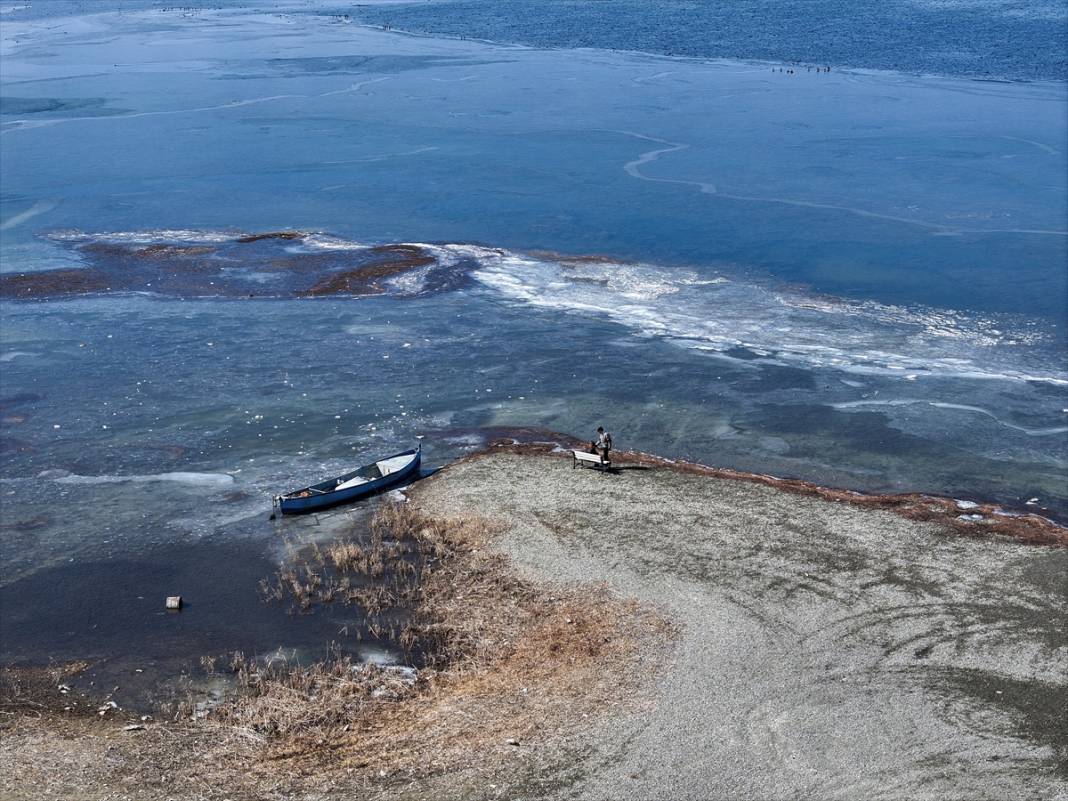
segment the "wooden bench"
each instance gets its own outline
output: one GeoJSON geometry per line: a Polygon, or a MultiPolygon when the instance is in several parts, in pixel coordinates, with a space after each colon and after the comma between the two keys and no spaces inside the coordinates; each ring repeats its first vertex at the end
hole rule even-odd
{"type": "Polygon", "coordinates": [[[573,469],[581,465],[591,465],[599,469],[607,469],[611,467],[611,460],[603,457],[599,454],[591,453],[579,450],[572,450],[573,460],[573,469]]]}

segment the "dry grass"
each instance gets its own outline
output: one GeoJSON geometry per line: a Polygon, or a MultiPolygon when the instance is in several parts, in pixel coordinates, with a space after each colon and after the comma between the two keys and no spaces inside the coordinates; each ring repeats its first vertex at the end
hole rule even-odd
{"type": "Polygon", "coordinates": [[[674,633],[657,615],[611,596],[603,586],[563,587],[539,585],[518,576],[509,561],[491,546],[495,527],[480,519],[429,520],[405,506],[384,506],[373,521],[370,541],[344,539],[314,551],[306,564],[282,571],[268,589],[301,604],[338,601],[363,605],[371,622],[403,605],[408,621],[391,635],[422,660],[419,671],[361,664],[339,655],[307,668],[248,659],[240,653],[201,664],[206,672],[228,672],[236,679],[237,695],[205,716],[188,703],[175,706],[174,714],[128,729],[129,716],[98,716],[87,701],[82,715],[70,710],[71,698],[55,695],[61,673],[41,673],[36,690],[14,675],[5,677],[0,772],[0,797],[37,798],[46,790],[67,798],[112,798],[116,788],[137,788],[137,798],[282,798],[386,795],[417,782],[451,781],[457,769],[475,767],[477,773],[495,775],[503,766],[512,772],[541,750],[529,748],[574,733],[617,706],[638,703],[640,683],[648,678],[660,642],[674,633]],[[36,699],[46,697],[56,709],[46,709],[36,699]],[[60,766],[79,765],[75,776],[60,766]]]}
{"type": "Polygon", "coordinates": [[[418,570],[395,596],[411,607],[411,618],[398,637],[408,649],[418,648],[426,665],[415,678],[396,669],[354,664],[341,657],[307,668],[286,669],[241,663],[238,673],[241,690],[235,701],[215,711],[209,720],[230,748],[269,771],[283,761],[288,769],[320,770],[327,765],[373,776],[438,772],[469,762],[474,754],[491,762],[523,743],[552,736],[632,699],[640,679],[633,666],[642,640],[670,637],[669,626],[649,611],[611,597],[604,587],[549,590],[517,576],[504,556],[488,547],[494,531],[485,520],[438,520],[421,517],[406,506],[384,506],[374,521],[370,548],[344,541],[325,549],[324,564],[374,575],[374,554],[390,553],[418,570]]]}

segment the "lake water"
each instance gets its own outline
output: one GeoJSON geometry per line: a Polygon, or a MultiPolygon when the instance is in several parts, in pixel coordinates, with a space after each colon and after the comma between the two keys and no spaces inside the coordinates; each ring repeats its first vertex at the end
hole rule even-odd
{"type": "MultiPolygon", "coordinates": [[[[798,22],[779,19],[759,43],[743,17],[734,18],[722,44],[655,45],[682,6],[617,4],[620,19],[649,18],[649,25],[545,24],[571,7],[559,2],[490,17],[478,3],[363,8],[366,21],[450,34],[419,36],[363,25],[345,9],[304,4],[162,11],[131,2],[112,14],[80,2],[3,9],[0,252],[5,280],[30,272],[35,300],[2,300],[2,476],[4,583],[74,562],[100,566],[207,539],[269,553],[280,524],[267,521],[272,495],[424,439],[426,463],[438,465],[483,443],[490,429],[531,426],[590,437],[598,423],[610,427],[617,446],[867,491],[920,491],[987,500],[1068,520],[1066,102],[1063,63],[1047,45],[1062,34],[1063,10],[1033,3],[915,5],[896,3],[886,13],[961,22],[935,59],[930,29],[916,36],[911,67],[870,48],[810,44],[789,65],[774,33],[798,22]],[[305,284],[367,259],[379,245],[407,245],[419,265],[381,279],[376,296],[302,292],[305,284]],[[991,29],[1019,36],[1008,55],[988,41],[991,29]],[[238,240],[277,229],[301,232],[290,239],[238,240]],[[919,76],[868,67],[942,73],[919,76]]],[[[882,18],[859,15],[856,42],[882,18]]],[[[706,8],[707,26],[727,13],[706,8]]]]}

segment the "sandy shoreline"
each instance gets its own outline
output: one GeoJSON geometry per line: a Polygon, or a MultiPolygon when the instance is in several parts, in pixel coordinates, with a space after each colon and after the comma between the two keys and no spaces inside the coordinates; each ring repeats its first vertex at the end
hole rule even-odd
{"type": "MultiPolygon", "coordinates": [[[[682,473],[759,484],[786,492],[869,509],[883,509],[913,520],[939,523],[958,535],[976,537],[995,535],[1010,537],[1026,544],[1068,547],[1068,528],[1038,513],[1006,509],[998,504],[982,500],[965,500],[919,492],[899,493],[871,493],[825,486],[809,481],[706,465],[633,450],[613,451],[613,460],[625,470],[636,466],[660,468],[682,473]]],[[[489,447],[489,452],[502,451],[513,453],[553,455],[569,458],[567,448],[585,448],[586,443],[565,434],[524,429],[502,430],[503,436],[494,440],[489,447]]],[[[477,459],[486,454],[479,452],[466,458],[477,459]]]]}
{"type": "MultiPolygon", "coordinates": [[[[683,630],[673,666],[658,681],[654,710],[611,719],[589,738],[580,778],[550,796],[594,798],[711,798],[856,797],[1023,798],[1055,795],[1068,774],[1068,730],[1055,711],[1064,708],[1068,639],[1058,623],[1068,612],[1068,550],[1024,546],[1007,538],[963,539],[941,523],[912,520],[891,512],[791,493],[750,481],[719,480],[690,471],[651,469],[608,475],[571,469],[561,458],[503,453],[469,459],[418,488],[415,503],[440,515],[478,514],[508,522],[501,546],[521,569],[542,580],[607,583],[615,592],[658,607],[683,630]]],[[[560,762],[575,773],[570,756],[560,762]]]]}
{"type": "MultiPolygon", "coordinates": [[[[618,473],[571,469],[569,459],[546,445],[500,445],[456,463],[410,489],[410,511],[428,521],[482,521],[488,539],[464,540],[448,584],[444,625],[479,625],[476,651],[491,655],[473,672],[443,670],[384,719],[402,724],[398,732],[380,731],[403,766],[380,773],[365,740],[343,738],[303,751],[297,764],[247,743],[238,754],[217,747],[222,723],[148,723],[145,732],[124,732],[122,717],[69,716],[54,697],[31,714],[9,697],[2,700],[4,736],[0,740],[0,795],[32,798],[51,782],[70,798],[376,798],[770,799],[775,798],[1057,798],[1068,782],[1068,727],[1060,713],[1068,700],[1068,639],[1061,624],[1068,614],[1068,548],[1034,546],[1043,539],[964,520],[954,502],[917,496],[861,496],[763,477],[671,463],[643,454],[618,454],[618,473]],[[415,757],[441,734],[441,758],[425,764],[415,757]],[[614,618],[603,646],[592,624],[598,614],[614,618]],[[88,766],[79,786],[57,766],[65,763],[88,766]],[[653,620],[668,622],[675,634],[667,638],[653,620]],[[493,642],[506,644],[502,662],[493,642]]],[[[1047,531],[1038,517],[1009,519],[1047,531]]]]}

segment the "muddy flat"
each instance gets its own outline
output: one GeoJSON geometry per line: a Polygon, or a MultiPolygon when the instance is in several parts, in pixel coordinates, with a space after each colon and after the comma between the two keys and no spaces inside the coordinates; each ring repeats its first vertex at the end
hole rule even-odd
{"type": "Polygon", "coordinates": [[[531,578],[565,583],[606,582],[616,592],[654,606],[681,627],[670,666],[651,682],[650,701],[637,711],[607,718],[528,772],[529,787],[559,798],[1049,798],[1064,792],[1068,775],[1068,725],[1065,721],[1068,595],[1068,549],[1022,545],[1006,537],[962,538],[937,524],[909,520],[888,512],[794,495],[756,484],[691,475],[667,469],[624,469],[613,475],[570,468],[570,459],[501,453],[455,465],[419,487],[415,502],[429,515],[484,515],[506,524],[499,544],[531,578]]]}

